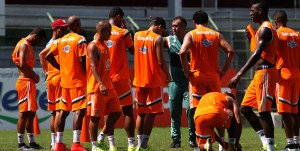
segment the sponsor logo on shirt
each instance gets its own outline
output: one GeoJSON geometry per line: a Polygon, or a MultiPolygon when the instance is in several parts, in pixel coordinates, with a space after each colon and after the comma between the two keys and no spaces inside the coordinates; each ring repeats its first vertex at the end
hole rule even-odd
{"type": "Polygon", "coordinates": [[[110,48],[113,46],[113,42],[111,40],[107,40],[106,43],[107,47],[110,48]]]}
{"type": "Polygon", "coordinates": [[[143,48],[139,48],[139,52],[143,53],[141,54],[145,54],[149,51],[148,50],[146,46],[141,47],[143,48]]]}
{"type": "Polygon", "coordinates": [[[63,51],[67,53],[70,51],[70,47],[71,46],[67,45],[63,47],[63,51]]]}
{"type": "Polygon", "coordinates": [[[287,46],[291,47],[289,48],[293,48],[299,45],[298,44],[298,43],[292,40],[290,40],[287,44],[287,46]]]}
{"type": "Polygon", "coordinates": [[[202,41],[201,40],[201,44],[205,46],[205,47],[209,47],[209,46],[213,45],[213,42],[206,39],[202,41]]]}

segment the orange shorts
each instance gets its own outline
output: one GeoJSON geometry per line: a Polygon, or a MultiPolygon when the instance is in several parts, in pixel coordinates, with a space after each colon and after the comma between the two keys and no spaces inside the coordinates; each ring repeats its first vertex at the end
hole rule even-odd
{"type": "Polygon", "coordinates": [[[110,113],[115,112],[121,112],[120,105],[117,93],[116,92],[114,89],[110,89],[109,91],[108,89],[108,96],[101,95],[99,91],[96,91],[98,92],[88,94],[87,115],[98,117],[101,117],[110,113]]]}
{"type": "Polygon", "coordinates": [[[152,88],[136,87],[135,98],[136,106],[137,110],[137,114],[161,114],[165,111],[164,110],[162,102],[162,91],[161,87],[152,88]]]}
{"type": "Polygon", "coordinates": [[[46,84],[47,88],[48,102],[48,110],[53,111],[55,111],[56,102],[59,102],[61,98],[61,93],[62,89],[60,84],[61,78],[61,76],[60,75],[56,75],[51,78],[52,79],[47,79],[46,84]]]}
{"type": "Polygon", "coordinates": [[[18,94],[18,101],[19,111],[22,112],[31,111],[35,112],[38,108],[38,107],[36,99],[36,87],[35,83],[32,79],[28,78],[18,78],[18,80],[16,82],[16,90],[18,94]]]}
{"type": "Polygon", "coordinates": [[[62,88],[62,96],[59,102],[56,102],[56,110],[75,111],[77,110],[86,108],[87,105],[86,100],[86,92],[85,87],[77,87],[75,88],[62,88]]]}
{"type": "Polygon", "coordinates": [[[195,117],[195,124],[197,140],[199,146],[206,143],[206,139],[211,138],[215,143],[215,139],[214,128],[218,128],[223,127],[227,129],[230,127],[232,119],[233,119],[232,116],[228,115],[226,112],[222,111],[219,112],[221,113],[217,113],[202,115],[195,117]],[[219,120],[216,120],[217,119],[219,120]]]}
{"type": "Polygon", "coordinates": [[[112,82],[119,99],[121,107],[129,105],[133,105],[133,99],[131,91],[131,86],[128,80],[126,78],[125,80],[121,80],[113,82],[112,82]]]}
{"type": "Polygon", "coordinates": [[[275,96],[276,96],[277,109],[278,113],[298,113],[298,102],[300,90],[300,78],[290,78],[292,79],[282,80],[278,81],[276,85],[276,92],[275,96]]]}
{"type": "Polygon", "coordinates": [[[249,106],[255,108],[257,108],[259,112],[270,111],[271,111],[272,103],[273,102],[275,93],[277,76],[277,69],[275,68],[272,68],[268,69],[256,70],[255,73],[253,80],[252,80],[247,89],[243,100],[241,104],[243,106],[249,106]]]}
{"type": "Polygon", "coordinates": [[[196,108],[202,96],[207,93],[212,92],[221,92],[221,83],[220,79],[213,79],[207,80],[209,79],[203,79],[200,77],[194,77],[190,78],[189,88],[190,104],[190,108],[196,108]]]}

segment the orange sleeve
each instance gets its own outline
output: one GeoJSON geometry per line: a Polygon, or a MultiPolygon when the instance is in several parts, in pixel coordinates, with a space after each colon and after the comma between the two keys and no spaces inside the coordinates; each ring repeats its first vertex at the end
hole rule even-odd
{"type": "Polygon", "coordinates": [[[81,36],[81,37],[78,42],[78,56],[86,56],[86,48],[87,44],[85,43],[87,43],[85,37],[81,36]]]}
{"type": "Polygon", "coordinates": [[[126,31],[124,34],[124,36],[126,48],[134,46],[133,45],[133,43],[130,32],[127,30],[126,31]]]}
{"type": "Polygon", "coordinates": [[[50,50],[54,55],[58,55],[58,42],[56,39],[52,44],[50,50]]]}

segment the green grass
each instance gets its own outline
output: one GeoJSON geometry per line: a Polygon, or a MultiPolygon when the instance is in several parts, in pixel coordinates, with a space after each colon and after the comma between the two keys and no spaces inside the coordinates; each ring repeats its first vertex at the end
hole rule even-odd
{"type": "MultiPolygon", "coordinates": [[[[154,128],[150,137],[149,144],[154,151],[189,151],[193,150],[188,146],[188,132],[187,128],[182,128],[182,147],[178,149],[170,149],[169,147],[171,143],[170,132],[170,128],[154,128]]],[[[257,135],[252,128],[248,127],[247,128],[243,128],[243,132],[241,138],[241,143],[243,147],[243,151],[257,151],[260,149],[261,145],[260,141],[257,135]]],[[[17,150],[17,134],[16,130],[0,130],[0,151],[10,151],[17,150]]],[[[125,151],[127,144],[127,140],[125,130],[121,129],[115,129],[115,139],[116,143],[119,148],[119,151],[125,151]]],[[[41,135],[37,135],[35,138],[38,143],[44,147],[49,148],[51,140],[50,139],[50,130],[42,130],[41,135]]],[[[277,145],[278,150],[284,148],[286,143],[285,134],[283,129],[275,129],[275,142],[277,145]]],[[[72,140],[72,130],[66,130],[64,134],[63,141],[70,147],[72,140]]],[[[83,143],[84,147],[91,148],[91,143],[83,143]]],[[[217,143],[215,143],[213,148],[217,149],[217,143]]],[[[45,151],[50,149],[44,149],[40,151],[45,151]]],[[[28,138],[25,138],[26,143],[28,138]]]]}

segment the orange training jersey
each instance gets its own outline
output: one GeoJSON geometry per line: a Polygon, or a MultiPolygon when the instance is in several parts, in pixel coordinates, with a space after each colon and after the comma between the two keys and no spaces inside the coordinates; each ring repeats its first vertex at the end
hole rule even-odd
{"type": "Polygon", "coordinates": [[[207,73],[214,72],[218,73],[219,69],[219,49],[219,33],[213,30],[206,27],[199,27],[189,32],[190,33],[192,37],[193,43],[190,49],[190,69],[193,70],[197,70],[201,73],[207,73]]]}
{"type": "Polygon", "coordinates": [[[138,87],[146,87],[150,88],[159,87],[163,85],[163,77],[164,75],[158,63],[158,61],[155,50],[155,42],[160,35],[148,30],[144,31],[141,31],[136,33],[134,37],[134,78],[133,85],[134,85],[138,87]]]}
{"type": "Polygon", "coordinates": [[[85,87],[86,83],[86,74],[80,62],[80,57],[82,56],[86,56],[86,41],[84,37],[75,33],[70,33],[57,40],[55,40],[52,46],[50,51],[56,55],[58,55],[60,65],[61,81],[61,86],[64,88],[85,87]]]}
{"type": "MultiPolygon", "coordinates": [[[[98,53],[100,57],[97,63],[97,70],[100,76],[101,80],[108,90],[109,89],[113,89],[113,87],[110,76],[110,64],[109,51],[107,46],[100,43],[99,41],[94,40],[88,44],[94,43],[97,47],[98,49],[98,53]]],[[[94,92],[99,91],[99,85],[97,81],[93,75],[91,70],[90,65],[89,59],[85,60],[87,61],[87,92],[88,94],[94,92]]]]}
{"type": "Polygon", "coordinates": [[[278,39],[276,30],[274,30],[274,28],[271,22],[267,21],[266,21],[261,24],[261,25],[258,29],[255,36],[258,42],[258,35],[261,28],[266,27],[270,29],[271,29],[272,33],[272,39],[267,45],[263,51],[261,55],[261,58],[269,62],[270,63],[275,64],[275,60],[277,52],[278,46],[278,39]]]}
{"type": "Polygon", "coordinates": [[[18,55],[19,47],[20,45],[25,44],[27,45],[28,49],[26,59],[26,64],[27,64],[32,68],[34,67],[35,63],[34,52],[33,48],[31,44],[24,39],[26,38],[22,38],[17,44],[12,54],[12,59],[15,64],[18,65],[20,64],[20,59],[18,55]]]}
{"type": "Polygon", "coordinates": [[[276,67],[278,68],[285,67],[283,68],[295,69],[299,69],[300,63],[300,34],[296,31],[287,27],[282,27],[277,30],[277,31],[279,39],[278,49],[277,58],[277,62],[276,67]]]}
{"type": "Polygon", "coordinates": [[[229,108],[229,105],[227,99],[227,95],[224,94],[219,92],[211,92],[204,95],[199,102],[199,103],[195,112],[194,118],[195,117],[202,115],[214,113],[219,113],[219,112],[224,110],[224,108],[229,108]]]}
{"type": "Polygon", "coordinates": [[[130,78],[129,73],[129,68],[127,55],[126,48],[134,46],[133,45],[133,44],[130,33],[127,29],[123,29],[116,26],[112,26],[111,34],[110,38],[106,42],[108,49],[109,47],[111,65],[110,70],[111,77],[113,82],[116,81],[123,79],[128,79],[130,78]]]}

